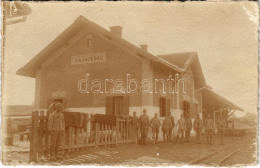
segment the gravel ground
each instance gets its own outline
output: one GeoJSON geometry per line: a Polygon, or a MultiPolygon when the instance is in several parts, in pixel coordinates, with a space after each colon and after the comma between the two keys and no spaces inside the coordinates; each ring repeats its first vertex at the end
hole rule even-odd
{"type": "MultiPolygon", "coordinates": [[[[85,164],[118,165],[133,165],[131,164],[140,165],[177,165],[188,164],[206,155],[215,151],[222,151],[202,163],[209,165],[214,164],[236,149],[241,148],[238,152],[222,163],[225,166],[244,165],[249,165],[256,164],[256,138],[250,135],[246,135],[241,137],[225,137],[225,145],[220,145],[216,136],[214,136],[213,146],[205,143],[199,144],[194,143],[195,139],[191,136],[191,142],[182,144],[178,143],[164,143],[143,145],[135,144],[130,144],[120,145],[116,147],[108,147],[90,148],[85,151],[80,151],[77,153],[70,154],[69,157],[62,160],[50,163],[49,161],[42,161],[36,164],[74,165],[85,164]]],[[[29,152],[9,152],[3,152],[3,164],[28,164],[29,156],[29,152]]],[[[205,142],[205,138],[204,136],[203,142],[205,142]]]]}

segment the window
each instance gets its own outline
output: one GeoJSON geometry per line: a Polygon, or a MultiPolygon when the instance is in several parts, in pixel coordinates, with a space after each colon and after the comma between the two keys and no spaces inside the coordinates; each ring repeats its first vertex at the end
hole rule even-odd
{"type": "Polygon", "coordinates": [[[186,101],[183,101],[183,110],[184,118],[185,118],[188,116],[186,115],[190,115],[190,103],[186,101]]]}
{"type": "Polygon", "coordinates": [[[109,115],[128,115],[129,113],[129,96],[107,96],[106,99],[106,114],[109,115]]]}
{"type": "Polygon", "coordinates": [[[160,98],[160,117],[165,117],[166,115],[166,98],[160,98]]]}
{"type": "Polygon", "coordinates": [[[88,48],[92,48],[93,46],[93,42],[91,38],[89,39],[87,39],[87,46],[88,48]]]}
{"type": "Polygon", "coordinates": [[[166,117],[169,113],[170,115],[170,99],[162,97],[160,99],[160,117],[166,117]]]}
{"type": "Polygon", "coordinates": [[[123,96],[117,96],[113,97],[113,115],[122,115],[123,111],[123,96]]]}

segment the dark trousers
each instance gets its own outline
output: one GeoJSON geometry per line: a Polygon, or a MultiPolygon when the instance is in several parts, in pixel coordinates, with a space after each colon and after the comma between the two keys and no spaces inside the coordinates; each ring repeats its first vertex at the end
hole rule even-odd
{"type": "Polygon", "coordinates": [[[59,153],[59,149],[62,144],[62,137],[63,131],[53,131],[53,135],[52,133],[51,138],[50,155],[53,156],[57,156],[59,153]]]}
{"type": "Polygon", "coordinates": [[[178,141],[179,137],[180,135],[181,137],[181,143],[183,143],[184,135],[184,129],[178,129],[178,133],[176,139],[176,143],[178,141]]]}
{"type": "Polygon", "coordinates": [[[163,129],[163,136],[164,142],[168,142],[170,137],[170,129],[166,128],[167,129],[163,129]]]}
{"type": "Polygon", "coordinates": [[[187,129],[185,132],[185,138],[187,142],[189,142],[190,134],[191,129],[187,129]]]}
{"type": "Polygon", "coordinates": [[[145,145],[148,143],[148,126],[147,125],[143,125],[142,127],[141,125],[141,143],[145,145]]]}
{"type": "Polygon", "coordinates": [[[152,137],[155,141],[156,144],[158,141],[159,127],[154,127],[152,128],[152,132],[153,136],[152,134],[153,137],[152,137]]]}
{"type": "Polygon", "coordinates": [[[136,143],[138,142],[138,127],[137,126],[133,126],[132,129],[132,136],[136,143]]]}
{"type": "Polygon", "coordinates": [[[201,143],[201,130],[197,130],[195,131],[196,133],[196,139],[197,143],[201,143]]]}
{"type": "Polygon", "coordinates": [[[170,138],[170,140],[173,140],[174,139],[173,134],[174,127],[171,127],[170,130],[169,134],[170,138]]]}
{"type": "Polygon", "coordinates": [[[211,129],[206,129],[206,131],[207,143],[208,143],[212,144],[213,132],[215,130],[211,129]]]}

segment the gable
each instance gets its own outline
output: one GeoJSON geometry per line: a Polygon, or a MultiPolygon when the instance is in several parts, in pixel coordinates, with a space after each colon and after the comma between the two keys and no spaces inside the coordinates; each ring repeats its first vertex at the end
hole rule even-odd
{"type": "Polygon", "coordinates": [[[197,53],[193,52],[187,52],[183,53],[176,53],[163,55],[159,55],[157,56],[177,66],[181,69],[186,73],[190,69],[192,72],[195,85],[195,88],[198,89],[202,87],[206,86],[206,82],[201,67],[197,53]]]}
{"type": "Polygon", "coordinates": [[[172,64],[147,52],[142,51],[140,48],[115,35],[91,21],[82,16],[80,16],[73,22],[74,23],[70,26],[38,54],[28,63],[17,71],[16,74],[31,77],[35,77],[37,69],[41,68],[42,62],[48,59],[50,63],[51,62],[73,44],[77,39],[77,38],[81,38],[82,32],[88,25],[89,29],[110,41],[115,45],[129,54],[135,56],[154,62],[163,66],[169,67],[177,71],[181,71],[179,68],[172,64]],[[50,57],[55,52],[55,56],[50,57]]]}
{"type": "Polygon", "coordinates": [[[191,52],[189,53],[178,53],[168,54],[162,55],[158,55],[158,57],[163,59],[174,64],[180,68],[183,69],[185,65],[185,63],[192,54],[193,56],[193,53],[191,52]]]}
{"type": "Polygon", "coordinates": [[[82,70],[94,66],[99,69],[100,67],[112,69],[113,68],[122,68],[127,67],[130,69],[133,65],[137,65],[141,66],[141,59],[138,57],[130,54],[121,49],[113,43],[100,35],[92,32],[86,27],[84,35],[76,42],[68,48],[61,53],[56,59],[52,58],[55,56],[51,55],[49,58],[52,62],[47,59],[42,64],[42,68],[54,71],[55,70],[73,70],[82,68],[82,70]],[[91,46],[88,46],[90,40],[91,42],[91,46]],[[98,58],[102,57],[102,59],[98,58]],[[131,62],[131,64],[128,63],[131,62]]]}

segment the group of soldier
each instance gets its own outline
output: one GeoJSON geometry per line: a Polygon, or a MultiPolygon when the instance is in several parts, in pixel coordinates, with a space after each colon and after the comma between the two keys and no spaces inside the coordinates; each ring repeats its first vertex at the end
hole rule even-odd
{"type": "MultiPolygon", "coordinates": [[[[206,137],[208,144],[212,144],[215,127],[214,122],[211,116],[209,114],[204,122],[203,122],[198,113],[193,123],[188,113],[185,118],[182,113],[179,118],[176,124],[175,123],[174,118],[171,114],[166,116],[161,124],[160,120],[157,113],[155,113],[153,118],[150,121],[145,108],[142,115],[138,118],[136,115],[136,112],[133,112],[133,127],[135,136],[138,142],[138,135],[140,130],[141,136],[141,144],[148,144],[148,131],[150,126],[152,133],[152,138],[155,144],[158,143],[158,135],[160,131],[160,126],[162,133],[164,142],[179,142],[184,143],[184,141],[189,142],[190,138],[190,133],[193,128],[196,134],[196,143],[201,144],[202,140],[202,132],[203,128],[205,129],[206,137]],[[177,129],[177,134],[174,138],[173,134],[175,126],[177,129]]],[[[224,133],[225,121],[221,115],[217,122],[217,128],[220,140],[220,144],[223,144],[224,133]]]]}
{"type": "MultiPolygon", "coordinates": [[[[145,108],[142,115],[138,118],[136,115],[136,112],[133,112],[132,123],[134,136],[138,142],[138,135],[140,131],[141,135],[141,144],[148,144],[148,128],[151,127],[152,129],[152,136],[154,143],[158,143],[158,135],[161,127],[164,142],[168,142],[172,141],[177,142],[180,138],[180,142],[183,143],[185,138],[186,142],[189,142],[190,137],[190,133],[193,127],[196,134],[196,139],[197,143],[201,143],[201,138],[203,126],[206,133],[207,143],[212,144],[212,140],[214,132],[214,122],[210,115],[208,115],[208,118],[203,122],[198,114],[193,123],[189,115],[185,117],[181,114],[176,124],[172,115],[168,115],[163,119],[162,126],[157,114],[156,112],[153,118],[150,121],[145,108]],[[173,132],[176,125],[177,130],[177,134],[175,138],[173,136],[173,132]]],[[[62,137],[65,129],[65,125],[64,116],[62,112],[63,111],[63,107],[61,103],[55,103],[55,110],[49,115],[48,124],[48,131],[51,135],[50,159],[53,160],[57,159],[59,157],[58,152],[62,142],[62,137]]],[[[225,123],[223,117],[221,116],[217,123],[219,136],[220,138],[221,144],[223,144],[224,131],[224,127],[225,123]]]]}

